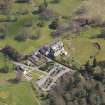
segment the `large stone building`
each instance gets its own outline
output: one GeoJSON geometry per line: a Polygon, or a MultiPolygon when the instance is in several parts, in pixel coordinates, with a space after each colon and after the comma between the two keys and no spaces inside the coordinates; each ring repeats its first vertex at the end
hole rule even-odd
{"type": "Polygon", "coordinates": [[[62,41],[59,41],[55,42],[49,45],[46,45],[39,50],[39,52],[49,57],[56,57],[60,55],[67,55],[67,53],[64,48],[64,45],[62,41]]]}

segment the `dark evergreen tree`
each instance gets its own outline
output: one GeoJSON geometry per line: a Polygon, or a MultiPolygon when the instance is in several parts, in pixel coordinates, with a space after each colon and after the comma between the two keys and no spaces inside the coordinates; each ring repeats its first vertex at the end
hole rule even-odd
{"type": "Polygon", "coordinates": [[[95,57],[93,60],[93,67],[96,67],[97,65],[97,61],[95,57]]]}

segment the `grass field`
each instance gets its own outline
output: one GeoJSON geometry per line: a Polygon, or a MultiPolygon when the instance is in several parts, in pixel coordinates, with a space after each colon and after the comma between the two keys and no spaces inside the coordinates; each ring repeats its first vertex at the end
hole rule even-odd
{"type": "Polygon", "coordinates": [[[80,36],[78,37],[85,38],[89,38],[87,39],[96,37],[100,34],[101,28],[99,27],[87,27],[87,29],[82,31],[81,33],[80,31],[80,36]]]}
{"type": "MultiPolygon", "coordinates": [[[[59,0],[61,1],[58,3],[52,3],[53,0],[47,0],[48,4],[49,3],[48,7],[57,13],[63,16],[71,16],[75,10],[80,4],[82,1],[83,0],[65,0],[67,1],[63,0],[59,0]]],[[[33,0],[38,4],[44,3],[43,2],[43,0],[33,0]]]]}
{"type": "Polygon", "coordinates": [[[96,57],[96,58],[98,62],[103,61],[105,61],[105,40],[103,39],[93,39],[95,40],[84,38],[79,37],[77,38],[76,38],[69,40],[64,41],[68,52],[71,52],[71,56],[78,62],[82,65],[85,64],[89,59],[90,61],[90,57],[96,55],[97,51],[98,51],[96,47],[94,47],[93,43],[96,42],[100,44],[101,48],[100,52],[96,57]]]}
{"type": "Polygon", "coordinates": [[[10,105],[39,105],[39,101],[36,97],[33,90],[32,89],[29,83],[27,83],[23,82],[23,83],[11,85],[8,86],[8,85],[1,86],[0,89],[0,103],[3,103],[0,105],[7,105],[5,104],[10,105]]]}
{"type": "MultiPolygon", "coordinates": [[[[16,83],[12,82],[12,79],[16,78],[15,77],[15,73],[12,72],[7,74],[1,74],[0,72],[0,105],[40,105],[40,101],[35,94],[34,90],[33,90],[30,82],[27,82],[23,81],[19,83],[16,83]]],[[[35,75],[33,72],[35,79],[38,77],[39,77],[39,73],[35,73],[35,75]]]]}
{"type": "Polygon", "coordinates": [[[66,0],[61,0],[61,2],[57,4],[53,5],[55,4],[50,4],[49,7],[58,13],[64,16],[72,16],[73,13],[77,7],[78,7],[82,0],[70,0],[64,1],[66,0]]]}

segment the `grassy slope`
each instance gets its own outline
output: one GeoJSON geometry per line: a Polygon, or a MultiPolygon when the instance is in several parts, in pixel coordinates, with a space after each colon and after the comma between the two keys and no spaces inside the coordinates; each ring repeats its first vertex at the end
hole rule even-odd
{"type": "Polygon", "coordinates": [[[61,2],[57,4],[53,5],[54,4],[49,5],[49,7],[58,13],[64,16],[71,16],[72,14],[79,5],[81,1],[82,0],[70,0],[64,1],[66,0],[61,0],[61,2]]]}
{"type": "MultiPolygon", "coordinates": [[[[9,81],[7,80],[10,80],[14,78],[15,78],[15,73],[12,72],[7,74],[1,74],[0,72],[0,105],[5,105],[3,103],[10,105],[41,105],[39,104],[40,102],[39,98],[38,100],[37,97],[36,98],[35,93],[32,89],[31,84],[30,82],[25,82],[23,81],[17,84],[16,82],[16,84],[9,81]],[[2,101],[2,104],[1,103],[2,101]]],[[[34,76],[35,79],[41,75],[38,73],[34,73],[33,72],[34,76]]]]}
{"type": "Polygon", "coordinates": [[[7,98],[4,98],[3,101],[2,100],[3,97],[2,96],[0,97],[1,99],[0,101],[3,102],[9,105],[39,105],[39,103],[34,93],[34,92],[31,87],[29,83],[19,83],[21,84],[16,84],[8,86],[6,86],[6,85],[1,87],[0,89],[0,93],[4,93],[5,94],[7,98]]]}
{"type": "MultiPolygon", "coordinates": [[[[50,2],[54,0],[47,0],[49,4],[48,7],[53,10],[57,13],[64,16],[71,16],[72,14],[75,10],[80,4],[82,0],[60,0],[60,2],[58,3],[52,3],[50,2]]],[[[39,4],[44,2],[43,1],[43,0],[33,0],[39,4]]]]}
{"type": "Polygon", "coordinates": [[[105,40],[103,39],[95,39],[93,40],[85,38],[77,37],[79,38],[75,38],[69,41],[65,40],[67,41],[64,41],[67,48],[67,51],[70,52],[71,52],[71,54],[74,58],[75,60],[81,64],[85,64],[89,59],[90,61],[90,56],[94,56],[97,52],[97,48],[94,47],[93,42],[96,42],[100,44],[101,48],[100,52],[96,57],[98,62],[99,61],[105,61],[105,40]]]}

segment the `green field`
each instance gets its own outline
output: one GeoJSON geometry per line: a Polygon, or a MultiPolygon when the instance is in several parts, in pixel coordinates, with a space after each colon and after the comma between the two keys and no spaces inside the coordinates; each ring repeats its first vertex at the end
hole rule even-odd
{"type": "MultiPolygon", "coordinates": [[[[13,82],[13,80],[15,77],[15,73],[11,73],[13,72],[6,74],[1,74],[0,72],[0,105],[40,105],[40,101],[36,95],[35,96],[35,92],[32,88],[32,86],[30,82],[20,81],[22,82],[17,83],[13,82]]],[[[36,78],[35,79],[39,77],[39,73],[35,73],[35,75],[33,72],[34,76],[32,76],[36,78]]]]}
{"type": "Polygon", "coordinates": [[[75,60],[81,64],[81,65],[85,64],[89,59],[90,61],[90,57],[95,55],[97,52],[98,51],[97,48],[94,47],[93,42],[96,42],[100,44],[101,45],[101,49],[99,53],[96,57],[96,58],[98,62],[103,61],[105,60],[105,40],[103,39],[104,40],[100,39],[95,39],[93,40],[85,38],[74,38],[76,39],[68,40],[64,41],[68,52],[71,52],[71,56],[73,56],[75,60]]]}
{"type": "Polygon", "coordinates": [[[39,105],[39,101],[35,95],[34,92],[31,87],[29,83],[23,82],[24,83],[9,85],[5,85],[0,87],[0,105],[6,105],[4,104],[11,105],[30,105],[28,104],[33,105],[39,105]]]}

